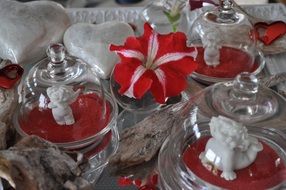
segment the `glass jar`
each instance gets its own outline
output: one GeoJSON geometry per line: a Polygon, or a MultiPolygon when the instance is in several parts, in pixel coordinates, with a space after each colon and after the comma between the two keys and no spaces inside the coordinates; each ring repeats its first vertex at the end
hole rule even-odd
{"type": "Polygon", "coordinates": [[[47,50],[48,57],[33,66],[24,80],[22,90],[22,102],[14,115],[13,120],[14,125],[18,133],[22,136],[31,135],[35,135],[49,141],[66,150],[76,150],[85,154],[89,159],[92,170],[86,172],[97,171],[97,175],[100,175],[99,168],[103,169],[109,158],[117,150],[119,138],[116,126],[116,121],[118,113],[117,105],[108,92],[106,92],[102,86],[101,81],[93,70],[85,63],[79,59],[66,55],[65,49],[62,44],[51,44],[47,50]]]}
{"type": "Polygon", "coordinates": [[[120,85],[115,81],[113,71],[110,78],[110,90],[112,95],[117,102],[123,109],[131,112],[140,113],[150,113],[159,108],[161,104],[157,103],[154,98],[150,92],[146,93],[142,98],[138,99],[127,97],[129,96],[121,95],[119,92],[120,85]]]}
{"type": "Polygon", "coordinates": [[[253,34],[254,28],[247,18],[247,16],[241,13],[233,7],[232,1],[228,0],[224,0],[219,7],[201,14],[193,23],[189,30],[188,34],[189,46],[197,46],[198,54],[196,59],[199,65],[197,69],[192,75],[194,78],[206,83],[211,83],[224,81],[232,79],[241,72],[251,72],[255,74],[260,73],[263,68],[265,63],[263,54],[256,48],[256,40],[253,34]]]}
{"type": "Polygon", "coordinates": [[[176,32],[178,29],[182,17],[183,9],[186,5],[186,0],[156,0],[151,3],[145,7],[142,11],[140,15],[140,24],[138,24],[143,26],[143,23],[147,22],[159,33],[163,34],[167,34],[171,32],[176,32]]]}
{"type": "Polygon", "coordinates": [[[173,128],[170,136],[163,145],[160,151],[159,156],[158,168],[160,177],[160,189],[232,189],[234,186],[237,189],[281,189],[285,188],[286,150],[286,138],[285,133],[286,127],[285,123],[286,117],[285,99],[270,89],[259,85],[256,77],[248,73],[244,73],[237,76],[234,81],[215,84],[199,92],[187,102],[181,105],[174,110],[178,115],[177,126],[173,128]],[[232,180],[227,180],[223,178],[222,171],[216,164],[223,163],[228,159],[224,156],[230,152],[239,150],[239,153],[231,154],[236,156],[229,160],[231,162],[237,158],[248,158],[246,155],[254,142],[261,144],[263,148],[259,150],[252,164],[247,165],[246,167],[233,170],[236,174],[236,179],[232,180]],[[243,133],[235,131],[234,136],[227,132],[235,129],[234,124],[227,128],[227,123],[221,123],[217,124],[217,129],[226,134],[221,136],[216,136],[213,127],[213,118],[223,118],[243,127],[243,133]],[[228,148],[227,151],[224,146],[216,146],[212,149],[207,148],[209,143],[210,139],[225,141],[228,148]],[[209,154],[209,158],[214,158],[213,162],[203,162],[202,156],[206,155],[207,149],[209,154]],[[240,142],[236,139],[238,134],[243,134],[240,142]],[[250,142],[246,139],[252,139],[250,142]],[[216,148],[220,149],[215,151],[216,148]]]}

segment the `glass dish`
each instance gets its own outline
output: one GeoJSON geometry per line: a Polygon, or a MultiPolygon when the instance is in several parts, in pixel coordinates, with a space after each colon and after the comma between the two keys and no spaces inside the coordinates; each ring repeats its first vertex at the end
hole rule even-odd
{"type": "MultiPolygon", "coordinates": [[[[285,133],[286,129],[285,120],[286,120],[285,99],[272,90],[260,85],[255,75],[247,73],[242,73],[236,77],[234,81],[223,82],[212,85],[199,92],[184,103],[175,111],[178,116],[178,125],[172,129],[172,133],[162,146],[159,155],[158,168],[160,179],[160,188],[164,190],[187,189],[232,189],[234,186],[237,189],[282,189],[286,187],[285,181],[286,163],[286,138],[285,133]],[[222,178],[222,171],[214,164],[223,162],[225,152],[230,150],[235,151],[239,150],[246,154],[251,148],[250,144],[256,141],[248,141],[244,139],[256,138],[258,143],[261,143],[263,148],[257,152],[257,156],[253,163],[243,168],[234,170],[237,178],[233,180],[227,180],[222,178]],[[224,131],[227,135],[218,136],[222,139],[226,140],[228,146],[235,146],[227,150],[222,146],[217,146],[223,153],[211,151],[210,155],[217,159],[212,162],[203,163],[202,158],[205,154],[210,138],[214,139],[214,133],[211,124],[212,119],[223,117],[240,124],[247,133],[240,138],[246,141],[237,142],[237,135],[243,133],[235,131],[234,136],[228,136],[227,128],[222,128],[227,124],[223,123],[217,124],[217,129],[224,131]],[[238,143],[246,144],[247,149],[241,150],[244,147],[238,143]]],[[[243,157],[240,155],[229,160],[234,160],[243,157]]],[[[236,129],[232,126],[228,128],[231,131],[236,129]]]]}
{"type": "Polygon", "coordinates": [[[267,160],[268,155],[263,154],[258,158],[260,162],[255,164],[248,168],[247,172],[242,172],[238,173],[238,179],[232,181],[226,181],[217,175],[213,175],[210,171],[206,170],[199,161],[199,154],[203,151],[200,143],[204,142],[210,135],[210,131],[207,122],[201,122],[195,121],[192,126],[190,123],[180,127],[172,135],[164,144],[161,149],[159,156],[159,162],[158,166],[160,178],[160,189],[164,190],[187,189],[211,189],[215,190],[220,189],[230,189],[236,186],[236,189],[282,189],[286,187],[285,180],[286,149],[285,142],[285,137],[278,131],[267,129],[262,129],[259,127],[247,126],[249,134],[257,138],[262,142],[264,146],[272,150],[270,151],[275,157],[275,158],[267,160]],[[239,180],[240,176],[247,176],[247,181],[239,180]],[[262,155],[266,157],[266,160],[262,159],[262,155]],[[268,167],[266,167],[260,164],[267,164],[268,167]],[[206,175],[203,174],[204,171],[206,175]],[[214,178],[217,180],[212,180],[214,178]]]}
{"type": "Polygon", "coordinates": [[[224,0],[219,7],[203,13],[197,17],[191,26],[188,32],[188,45],[191,46],[196,47],[198,52],[196,59],[199,65],[192,77],[202,82],[210,84],[216,82],[220,82],[232,79],[241,72],[250,72],[254,74],[259,74],[262,70],[265,64],[263,53],[257,49],[257,41],[253,34],[254,28],[245,15],[233,8],[232,2],[228,0],[224,0]]]}
{"type": "Polygon", "coordinates": [[[56,144],[57,145],[66,149],[75,149],[83,147],[96,142],[100,142],[105,135],[109,132],[112,126],[116,125],[116,121],[118,109],[117,105],[109,94],[103,90],[100,79],[97,77],[95,72],[86,64],[78,59],[65,55],[64,47],[60,44],[54,44],[49,47],[48,52],[49,57],[36,64],[30,71],[24,81],[22,93],[22,103],[18,108],[14,116],[13,121],[17,131],[21,136],[30,135],[37,135],[56,144]],[[62,117],[63,114],[70,114],[69,110],[71,110],[72,115],[62,117]],[[73,116],[74,123],[68,123],[73,116]],[[66,98],[71,96],[71,99],[66,98]]]}

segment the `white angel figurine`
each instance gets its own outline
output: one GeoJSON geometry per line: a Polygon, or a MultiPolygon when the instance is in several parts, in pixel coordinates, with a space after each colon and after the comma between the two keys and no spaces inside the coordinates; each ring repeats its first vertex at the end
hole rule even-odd
{"type": "Polygon", "coordinates": [[[75,121],[70,104],[72,104],[77,98],[81,90],[79,89],[75,92],[71,86],[61,85],[57,85],[47,88],[47,94],[50,99],[50,101],[48,105],[48,108],[52,109],[52,113],[55,120],[58,125],[71,125],[75,123],[75,121]]]}
{"type": "Polygon", "coordinates": [[[258,152],[263,151],[263,146],[255,137],[249,136],[247,132],[247,128],[240,123],[225,117],[220,116],[218,117],[212,117],[212,118],[209,124],[212,137],[208,141],[205,148],[205,151],[200,154],[200,158],[203,165],[208,166],[210,165],[222,171],[221,177],[227,180],[233,180],[237,177],[234,171],[245,168],[252,164],[255,160],[258,152]]]}
{"type": "Polygon", "coordinates": [[[208,32],[205,36],[203,40],[202,41],[204,49],[204,59],[205,63],[209,66],[211,66],[215,67],[220,64],[220,52],[221,46],[220,41],[221,41],[217,34],[216,36],[215,33],[216,32],[208,32]]]}

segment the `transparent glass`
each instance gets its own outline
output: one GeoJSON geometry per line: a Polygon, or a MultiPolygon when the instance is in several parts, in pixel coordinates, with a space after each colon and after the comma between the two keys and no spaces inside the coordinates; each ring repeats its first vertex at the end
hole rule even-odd
{"type": "Polygon", "coordinates": [[[207,122],[193,121],[186,121],[183,126],[178,126],[169,139],[165,142],[160,150],[158,168],[160,177],[159,182],[160,189],[164,190],[185,189],[231,189],[236,186],[239,189],[283,189],[286,187],[285,180],[285,176],[286,152],[285,137],[278,131],[267,129],[262,129],[259,127],[247,126],[249,135],[255,137],[266,146],[272,150],[277,159],[260,159],[264,165],[255,164],[243,173],[237,175],[243,175],[249,180],[246,182],[242,180],[237,181],[239,178],[233,181],[223,181],[222,183],[220,176],[214,175],[209,171],[200,166],[199,155],[202,149],[196,145],[206,138],[210,137],[210,131],[207,122]],[[204,172],[210,172],[210,175],[218,181],[206,181],[206,177],[199,172],[200,168],[204,172]],[[188,147],[192,148],[192,158],[187,155],[188,147]],[[271,170],[267,171],[268,167],[265,166],[270,166],[271,170]]]}
{"type": "Polygon", "coordinates": [[[39,62],[31,69],[24,81],[22,91],[22,103],[18,108],[14,116],[13,121],[17,131],[21,135],[36,135],[52,142],[61,147],[68,149],[74,149],[84,147],[88,145],[100,142],[103,137],[110,131],[111,127],[116,121],[118,109],[116,104],[109,93],[104,91],[100,80],[92,69],[85,63],[78,59],[66,55],[64,46],[60,44],[52,44],[46,52],[49,57],[39,62]]]}
{"type": "Polygon", "coordinates": [[[144,8],[141,13],[139,22],[140,22],[139,26],[144,24],[142,23],[147,22],[159,33],[164,34],[177,31],[181,20],[182,15],[182,11],[185,6],[187,1],[185,0],[155,0],[144,8]]]}
{"type": "Polygon", "coordinates": [[[89,158],[89,165],[85,170],[83,174],[83,177],[88,180],[91,184],[95,185],[100,176],[102,172],[108,163],[109,159],[115,154],[118,148],[119,144],[119,135],[116,123],[114,123],[111,127],[111,131],[104,136],[100,144],[94,144],[84,148],[85,149],[79,150],[83,153],[89,158]]]}
{"type": "Polygon", "coordinates": [[[194,78],[206,83],[211,83],[225,81],[233,78],[238,74],[242,72],[251,72],[255,74],[259,74],[264,66],[264,58],[262,53],[256,48],[256,40],[252,34],[254,30],[252,25],[244,14],[233,8],[232,1],[224,0],[219,7],[201,14],[192,24],[188,32],[188,45],[197,47],[198,53],[196,59],[199,64],[197,69],[193,75],[194,78]]]}
{"type": "MultiPolygon", "coordinates": [[[[285,168],[286,170],[286,116],[285,99],[272,90],[260,85],[258,80],[253,74],[243,73],[236,77],[234,81],[224,82],[210,86],[199,92],[184,103],[177,105],[174,109],[174,113],[178,116],[176,122],[178,123],[172,130],[170,137],[166,140],[161,149],[159,155],[158,167],[160,178],[160,189],[166,190],[181,189],[231,189],[236,186],[239,189],[282,189],[286,187],[285,168]],[[253,163],[246,168],[234,170],[238,177],[234,180],[226,180],[221,177],[221,171],[211,163],[206,166],[201,160],[201,156],[202,152],[208,149],[206,147],[209,139],[214,136],[210,128],[212,118],[222,116],[242,124],[249,134],[243,137],[255,138],[263,145],[263,149],[257,153],[257,156],[253,163]]],[[[233,140],[227,144],[230,146],[236,137],[224,135],[220,138],[233,140]]],[[[212,151],[212,156],[217,157],[218,161],[223,159],[218,152],[212,151]]],[[[222,128],[226,131],[222,122],[217,127],[222,128]]],[[[241,145],[229,150],[239,150],[241,145]]],[[[242,144],[250,141],[242,140],[242,144]]],[[[226,151],[222,146],[220,150],[226,151]]],[[[247,150],[251,150],[249,145],[247,150]]],[[[237,135],[241,133],[234,133],[237,135]]]]}
{"type": "Polygon", "coordinates": [[[137,113],[144,113],[142,112],[148,113],[149,111],[149,113],[159,108],[160,106],[160,104],[156,102],[154,98],[150,92],[147,93],[140,99],[131,98],[124,95],[121,95],[118,91],[120,87],[120,85],[115,81],[113,76],[113,72],[112,72],[110,80],[110,87],[111,93],[114,98],[120,106],[126,110],[131,111],[133,111],[137,113]]]}

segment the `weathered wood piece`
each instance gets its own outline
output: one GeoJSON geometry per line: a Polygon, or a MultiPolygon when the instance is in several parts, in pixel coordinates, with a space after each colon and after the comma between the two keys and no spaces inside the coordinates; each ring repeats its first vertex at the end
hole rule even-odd
{"type": "Polygon", "coordinates": [[[12,187],[18,190],[52,190],[69,189],[73,190],[86,189],[90,189],[88,182],[80,177],[81,171],[78,166],[78,163],[65,153],[61,151],[54,145],[38,137],[30,136],[31,137],[26,137],[15,145],[7,150],[0,151],[0,177],[6,179],[12,187]]]}
{"type": "MultiPolygon", "coordinates": [[[[146,175],[141,173],[142,170],[140,164],[144,166],[149,163],[150,159],[156,160],[157,154],[166,138],[168,137],[171,131],[174,126],[181,127],[184,120],[183,118],[179,119],[177,118],[181,117],[185,117],[188,115],[187,108],[192,104],[186,103],[189,101],[183,100],[181,102],[176,104],[165,108],[157,112],[151,114],[143,120],[132,127],[124,129],[121,133],[120,136],[119,148],[116,154],[111,158],[110,162],[113,173],[123,175],[132,173],[136,176],[146,175]]],[[[187,95],[196,93],[200,91],[204,87],[191,79],[189,79],[189,87],[186,91],[187,95]]],[[[152,165],[150,171],[155,168],[155,164],[149,164],[152,165]]],[[[147,172],[143,172],[144,173],[149,173],[147,172]]]]}
{"type": "Polygon", "coordinates": [[[118,171],[129,167],[148,162],[149,161],[156,156],[160,148],[165,140],[169,135],[171,131],[174,126],[179,126],[182,120],[176,120],[179,113],[176,108],[180,107],[181,103],[173,106],[171,106],[157,112],[153,113],[149,116],[143,120],[132,127],[126,129],[121,132],[119,149],[115,155],[111,158],[110,162],[113,167],[117,168],[118,171]]]}

